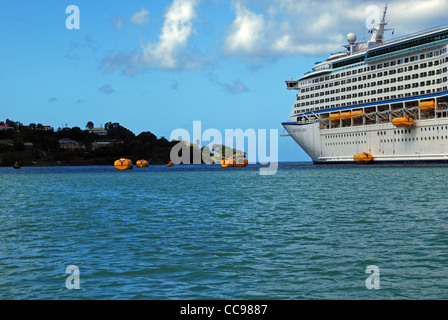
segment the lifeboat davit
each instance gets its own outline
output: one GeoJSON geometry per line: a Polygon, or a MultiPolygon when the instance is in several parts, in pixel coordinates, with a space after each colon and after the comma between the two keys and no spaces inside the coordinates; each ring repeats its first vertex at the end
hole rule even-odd
{"type": "Polygon", "coordinates": [[[420,102],[419,107],[421,110],[422,111],[427,112],[431,112],[435,110],[436,106],[435,101],[433,100],[429,101],[420,102]]]}
{"type": "Polygon", "coordinates": [[[142,167],[147,167],[149,166],[149,162],[147,160],[141,159],[142,160],[138,160],[136,163],[136,166],[141,168],[142,167]]]}
{"type": "Polygon", "coordinates": [[[397,127],[408,127],[413,125],[414,121],[410,116],[406,116],[408,117],[400,117],[392,119],[392,124],[397,127]]]}
{"type": "Polygon", "coordinates": [[[166,166],[167,167],[172,167],[175,165],[171,162],[173,161],[169,161],[168,165],[167,163],[166,166]]]}
{"type": "Polygon", "coordinates": [[[246,167],[248,164],[248,160],[245,158],[238,158],[230,157],[227,159],[223,159],[221,162],[221,166],[225,168],[226,167],[246,167]]]}
{"type": "Polygon", "coordinates": [[[114,167],[119,170],[123,170],[132,169],[133,167],[133,165],[132,160],[124,158],[122,158],[120,159],[115,161],[114,163],[114,167]]]}
{"type": "Polygon", "coordinates": [[[354,161],[361,163],[367,163],[372,161],[373,159],[372,155],[368,153],[365,152],[361,154],[355,154],[353,157],[354,161]]]}

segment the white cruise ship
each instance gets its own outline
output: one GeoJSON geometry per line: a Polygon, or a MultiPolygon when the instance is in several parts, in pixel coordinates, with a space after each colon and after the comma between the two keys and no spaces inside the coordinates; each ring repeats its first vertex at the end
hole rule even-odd
{"type": "Polygon", "coordinates": [[[314,163],[346,163],[363,162],[386,163],[397,162],[401,163],[414,162],[448,162],[448,70],[448,26],[439,27],[387,41],[383,39],[386,23],[386,6],[381,21],[371,30],[372,36],[368,42],[357,43],[354,33],[347,34],[346,51],[332,54],[324,61],[316,63],[312,70],[298,80],[286,80],[287,90],[297,90],[296,100],[287,122],[282,123],[287,132],[311,158],[314,163]]]}

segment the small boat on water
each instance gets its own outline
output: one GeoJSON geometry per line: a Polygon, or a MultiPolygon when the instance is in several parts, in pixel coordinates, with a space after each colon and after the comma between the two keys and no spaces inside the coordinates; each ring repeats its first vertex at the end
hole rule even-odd
{"type": "Polygon", "coordinates": [[[221,166],[225,168],[228,167],[246,167],[248,164],[248,160],[245,158],[240,158],[230,157],[227,159],[223,159],[221,162],[221,166]]]}
{"type": "Polygon", "coordinates": [[[136,163],[136,166],[141,168],[143,167],[147,167],[149,166],[149,162],[147,160],[141,159],[142,160],[138,160],[136,163]]]}
{"type": "Polygon", "coordinates": [[[166,166],[167,167],[172,167],[175,165],[171,162],[173,161],[169,161],[168,165],[167,163],[166,166]]]}
{"type": "Polygon", "coordinates": [[[16,161],[13,166],[14,169],[20,169],[21,167],[21,162],[20,161],[16,161]]]}
{"type": "Polygon", "coordinates": [[[119,170],[124,170],[131,169],[133,168],[133,164],[132,160],[124,158],[122,158],[120,159],[115,161],[114,163],[114,167],[119,170]]]}

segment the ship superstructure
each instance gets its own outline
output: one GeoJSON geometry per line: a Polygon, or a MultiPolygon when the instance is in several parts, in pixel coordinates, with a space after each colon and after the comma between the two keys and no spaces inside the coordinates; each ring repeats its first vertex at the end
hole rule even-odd
{"type": "Polygon", "coordinates": [[[447,54],[448,42],[448,26],[441,26],[388,41],[384,40],[387,6],[380,22],[373,27],[371,40],[361,43],[356,43],[356,37],[352,32],[347,35],[348,44],[345,51],[332,54],[326,60],[316,63],[312,70],[299,79],[286,81],[287,89],[297,91],[296,99],[288,121],[282,124],[290,136],[299,144],[315,163],[337,163],[358,161],[361,155],[369,155],[369,161],[380,162],[409,162],[413,161],[430,162],[437,161],[448,162],[448,58],[447,54]]]}

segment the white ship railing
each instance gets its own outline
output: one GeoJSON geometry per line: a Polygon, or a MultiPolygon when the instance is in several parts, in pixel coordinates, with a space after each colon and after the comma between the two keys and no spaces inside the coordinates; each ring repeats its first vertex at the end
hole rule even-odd
{"type": "Polygon", "coordinates": [[[389,44],[395,42],[407,39],[421,35],[432,32],[448,28],[448,24],[444,24],[442,25],[430,28],[420,31],[410,34],[398,37],[386,42],[385,44],[389,44]]]}

